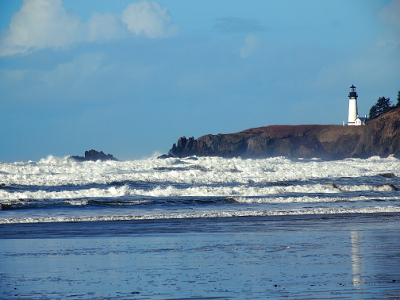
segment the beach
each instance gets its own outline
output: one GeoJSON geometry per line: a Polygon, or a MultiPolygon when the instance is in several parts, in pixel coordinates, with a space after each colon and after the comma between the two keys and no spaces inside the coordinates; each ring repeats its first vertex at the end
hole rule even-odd
{"type": "Polygon", "coordinates": [[[302,216],[224,218],[99,222],[20,224],[0,224],[3,233],[1,241],[1,299],[395,299],[400,298],[400,241],[399,214],[381,214],[353,215],[302,216]]]}

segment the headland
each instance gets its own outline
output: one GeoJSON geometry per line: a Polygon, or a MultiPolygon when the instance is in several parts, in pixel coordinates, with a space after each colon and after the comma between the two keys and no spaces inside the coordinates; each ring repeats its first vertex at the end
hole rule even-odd
{"type": "Polygon", "coordinates": [[[367,158],[373,156],[387,157],[389,156],[400,157],[400,108],[396,108],[361,126],[323,125],[274,125],[249,129],[235,133],[213,135],[207,134],[196,139],[192,137],[188,138],[182,136],[170,149],[168,156],[182,157],[193,156],[212,156],[229,157],[260,158],[283,156],[290,158],[319,158],[329,160],[335,160],[349,158],[367,158]]]}

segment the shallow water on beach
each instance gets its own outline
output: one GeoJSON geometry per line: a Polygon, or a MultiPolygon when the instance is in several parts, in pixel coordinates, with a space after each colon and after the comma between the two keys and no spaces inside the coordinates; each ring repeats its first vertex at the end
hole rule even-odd
{"type": "Polygon", "coordinates": [[[290,160],[282,157],[256,160],[201,157],[138,160],[123,162],[94,162],[76,163],[63,158],[49,157],[38,162],[0,163],[0,286],[0,298],[9,299],[293,299],[400,299],[400,161],[394,158],[349,159],[340,161],[290,160]]]}
{"type": "MultiPolygon", "coordinates": [[[[400,234],[399,224],[400,214],[363,217],[356,216],[319,218],[291,217],[280,218],[250,217],[225,220],[213,219],[182,220],[171,223],[164,221],[126,221],[70,223],[46,224],[19,224],[1,242],[1,276],[2,290],[0,298],[9,299],[229,299],[393,299],[400,297],[400,234]],[[29,231],[41,231],[29,238],[29,231]],[[115,234],[115,227],[120,227],[119,233],[115,234]],[[96,228],[90,233],[91,226],[96,228]]],[[[3,225],[2,230],[8,230],[10,225],[3,225]]]]}

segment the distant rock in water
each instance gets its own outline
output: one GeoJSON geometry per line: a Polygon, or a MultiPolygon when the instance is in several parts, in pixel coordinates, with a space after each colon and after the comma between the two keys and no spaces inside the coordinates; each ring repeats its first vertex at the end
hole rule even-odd
{"type": "Polygon", "coordinates": [[[195,156],[209,156],[259,158],[282,156],[293,158],[318,158],[330,160],[349,158],[367,158],[373,156],[387,157],[392,156],[400,158],[400,108],[396,108],[371,121],[365,126],[319,125],[277,125],[248,129],[237,133],[213,135],[209,134],[198,138],[198,139],[182,137],[170,149],[168,156],[182,157],[195,156]]]}
{"type": "Polygon", "coordinates": [[[91,161],[98,161],[96,160],[105,161],[111,160],[114,161],[118,161],[118,159],[117,159],[110,154],[105,154],[101,151],[99,152],[95,150],[91,149],[93,150],[85,151],[85,155],[84,157],[80,156],[70,156],[67,158],[78,162],[91,161]]]}

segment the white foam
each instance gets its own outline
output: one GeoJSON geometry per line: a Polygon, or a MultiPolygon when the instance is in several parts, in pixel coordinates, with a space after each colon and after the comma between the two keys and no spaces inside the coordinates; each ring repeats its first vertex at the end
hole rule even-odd
{"type": "Polygon", "coordinates": [[[126,186],[118,187],[113,187],[115,186],[104,189],[98,188],[94,188],[78,190],[71,190],[57,191],[49,192],[44,190],[34,191],[11,192],[4,190],[0,190],[0,196],[1,202],[8,201],[28,199],[30,200],[51,199],[66,199],[89,198],[112,198],[126,196],[131,194],[130,188],[126,186]]]}
{"type": "Polygon", "coordinates": [[[113,182],[134,181],[140,181],[160,183],[170,182],[192,184],[233,183],[241,183],[245,184],[249,182],[259,183],[279,181],[304,181],[312,179],[325,178],[371,176],[391,172],[399,175],[399,160],[393,158],[381,159],[375,157],[367,160],[353,159],[326,162],[322,161],[292,161],[282,157],[256,160],[248,159],[244,160],[239,158],[228,159],[213,157],[200,157],[196,160],[170,158],[161,160],[153,158],[125,162],[107,161],[87,162],[79,163],[62,158],[56,158],[51,156],[38,162],[16,163],[6,163],[0,164],[0,183],[8,185],[56,186],[69,185],[106,184],[113,182]]]}
{"type": "Polygon", "coordinates": [[[203,213],[181,214],[177,214],[141,215],[104,216],[63,217],[49,217],[27,218],[18,218],[0,219],[0,224],[33,223],[73,222],[112,221],[146,220],[175,219],[208,218],[219,218],[242,217],[259,217],[301,215],[322,215],[333,214],[337,215],[346,214],[362,214],[385,213],[400,213],[400,207],[390,207],[370,207],[354,209],[347,209],[343,208],[335,209],[310,209],[288,210],[262,211],[249,211],[227,212],[203,213]]]}
{"type": "MultiPolygon", "coordinates": [[[[364,201],[374,201],[378,198],[375,196],[368,196],[346,197],[331,197],[315,196],[313,197],[309,196],[291,197],[287,197],[277,196],[279,197],[267,198],[262,198],[252,197],[248,198],[242,197],[238,197],[232,198],[239,203],[272,203],[276,204],[281,203],[321,203],[338,202],[345,201],[349,202],[364,201]]],[[[383,196],[379,196],[379,201],[400,200],[400,196],[393,196],[387,197],[383,196]]]]}
{"type": "Polygon", "coordinates": [[[82,206],[87,205],[89,204],[89,200],[67,200],[63,201],[63,203],[75,206],[82,206]]]}
{"type": "MultiPolygon", "coordinates": [[[[73,190],[51,191],[42,190],[34,191],[24,191],[16,192],[4,190],[0,190],[0,203],[5,204],[21,200],[72,199],[93,198],[91,199],[104,198],[133,197],[194,197],[217,197],[221,198],[226,197],[258,197],[275,195],[300,194],[310,194],[310,197],[301,197],[297,196],[292,198],[310,199],[313,202],[320,201],[321,196],[316,196],[313,194],[336,194],[342,192],[348,192],[359,191],[370,192],[377,191],[390,192],[395,189],[390,185],[374,186],[370,185],[350,186],[335,186],[328,184],[309,184],[307,185],[291,185],[287,186],[283,185],[252,186],[250,185],[226,186],[190,186],[186,188],[179,188],[172,186],[157,186],[151,190],[141,189],[135,189],[131,188],[127,185],[117,187],[81,189],[73,190]]],[[[392,200],[400,198],[394,194],[389,196],[392,200]]],[[[284,199],[281,196],[274,199],[284,199]]],[[[372,199],[377,195],[371,195],[372,199]]],[[[330,197],[327,199],[334,199],[334,197],[330,197]]],[[[385,197],[381,194],[380,198],[385,197]]],[[[341,199],[340,196],[335,198],[341,199]]]]}

